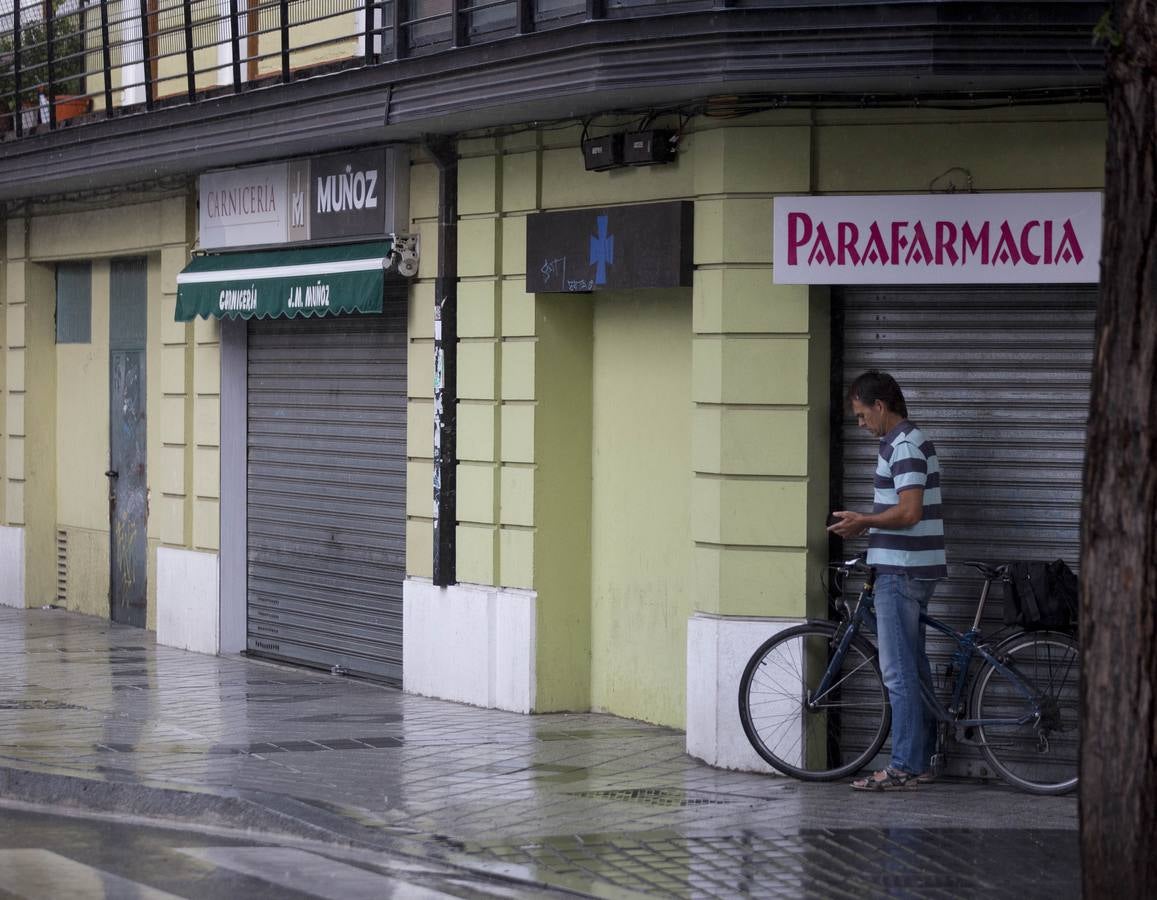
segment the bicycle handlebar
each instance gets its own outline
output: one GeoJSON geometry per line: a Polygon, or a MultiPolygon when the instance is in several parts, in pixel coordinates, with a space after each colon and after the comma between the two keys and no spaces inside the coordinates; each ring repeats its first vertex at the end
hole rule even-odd
{"type": "MultiPolygon", "coordinates": [[[[970,560],[961,562],[960,564],[974,568],[987,578],[995,580],[1003,578],[1007,574],[1010,564],[1005,564],[994,566],[983,562],[970,560]]],[[[840,572],[844,574],[859,573],[869,573],[870,567],[866,564],[865,557],[861,555],[847,560],[842,563],[829,564],[828,568],[833,571],[840,572]]]]}

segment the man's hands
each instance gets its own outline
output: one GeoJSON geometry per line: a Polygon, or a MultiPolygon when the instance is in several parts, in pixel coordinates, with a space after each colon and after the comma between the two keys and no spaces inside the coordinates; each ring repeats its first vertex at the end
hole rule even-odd
{"type": "Polygon", "coordinates": [[[899,504],[881,512],[868,514],[851,511],[834,511],[831,516],[838,521],[828,526],[827,531],[844,538],[852,538],[860,535],[872,528],[895,529],[904,529],[912,527],[922,520],[924,489],[920,488],[909,488],[899,493],[899,504]]]}
{"type": "Polygon", "coordinates": [[[828,526],[827,531],[834,533],[843,538],[854,538],[868,531],[870,525],[866,522],[867,516],[853,511],[836,511],[831,514],[838,521],[828,526]]]}

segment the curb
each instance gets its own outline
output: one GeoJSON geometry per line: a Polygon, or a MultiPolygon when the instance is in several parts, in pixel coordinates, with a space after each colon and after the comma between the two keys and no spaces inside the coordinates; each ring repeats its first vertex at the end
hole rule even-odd
{"type": "Polygon", "coordinates": [[[454,846],[454,840],[380,823],[357,821],[358,810],[335,807],[330,809],[283,795],[254,792],[216,792],[195,787],[99,780],[81,775],[0,766],[0,799],[73,811],[132,816],[173,826],[203,826],[250,831],[266,840],[279,836],[302,839],[359,850],[435,860],[474,875],[479,875],[520,888],[546,890],[603,900],[643,900],[646,895],[556,872],[541,878],[522,866],[476,859],[454,846]]]}
{"type": "Polygon", "coordinates": [[[100,780],[80,775],[0,766],[0,797],[27,803],[84,811],[127,814],[148,818],[286,835],[324,842],[356,845],[374,849],[400,849],[395,845],[399,839],[421,840],[401,829],[396,834],[382,833],[389,825],[376,826],[353,821],[347,816],[289,797],[248,792],[221,793],[192,787],[100,780]]]}

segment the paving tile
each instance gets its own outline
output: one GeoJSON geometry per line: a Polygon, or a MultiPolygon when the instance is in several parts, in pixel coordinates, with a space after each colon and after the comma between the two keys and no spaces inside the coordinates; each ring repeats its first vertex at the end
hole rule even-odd
{"type": "Polygon", "coordinates": [[[406,695],[382,686],[236,657],[212,657],[156,646],[150,633],[64,612],[0,609],[0,767],[286,798],[341,812],[360,822],[396,823],[432,846],[461,848],[472,860],[529,867],[545,882],[577,875],[606,889],[685,897],[782,896],[850,897],[905,896],[1076,897],[1078,893],[1076,797],[1028,797],[994,784],[945,782],[904,796],[854,797],[844,785],[814,784],[710,768],[685,755],[683,733],[599,714],[525,716],[406,695]]]}

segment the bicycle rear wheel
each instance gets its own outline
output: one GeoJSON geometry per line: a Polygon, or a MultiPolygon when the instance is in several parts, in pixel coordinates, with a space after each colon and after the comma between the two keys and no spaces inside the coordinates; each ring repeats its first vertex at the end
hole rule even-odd
{"type": "Polygon", "coordinates": [[[879,668],[876,649],[860,635],[854,638],[822,697],[814,694],[833,658],[836,627],[825,623],[808,623],[781,631],[759,647],[746,666],[739,688],[739,712],[744,731],[757,753],[777,770],[805,781],[832,781],[855,773],[878,754],[890,730],[890,707],[879,668]]]}
{"type": "MultiPolygon", "coordinates": [[[[1025,633],[1012,636],[997,648],[997,655],[1039,696],[1040,716],[1020,725],[978,725],[982,751],[996,772],[1011,785],[1035,794],[1062,794],[1076,788],[1078,777],[1080,698],[1080,665],[1078,644],[1067,635],[1053,632],[1025,633]]],[[[1032,713],[1032,704],[1013,681],[989,664],[979,672],[973,696],[972,717],[977,719],[996,718],[1015,719],[1032,713]]]]}

